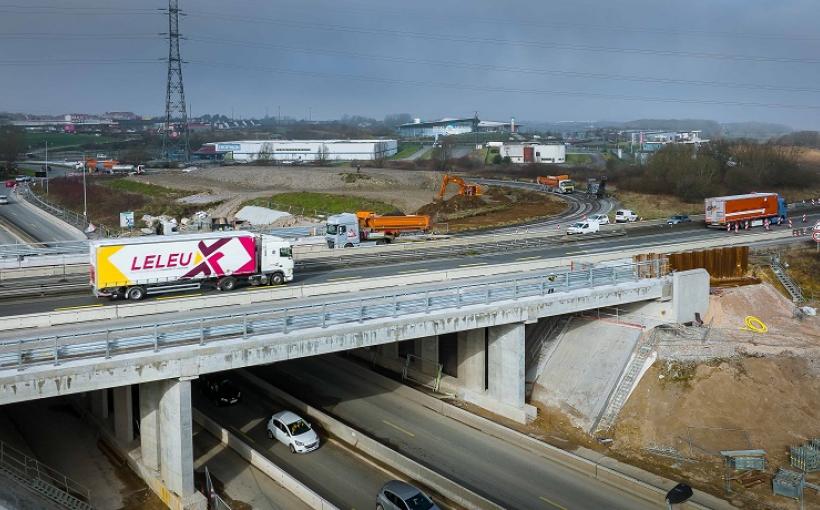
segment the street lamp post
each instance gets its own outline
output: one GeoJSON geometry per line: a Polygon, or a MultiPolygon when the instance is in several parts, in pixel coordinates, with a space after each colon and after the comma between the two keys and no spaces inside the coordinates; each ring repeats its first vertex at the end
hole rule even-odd
{"type": "Polygon", "coordinates": [[[86,175],[88,171],[87,165],[87,161],[86,156],[84,151],[83,154],[83,163],[82,167],[83,171],[83,217],[87,220],[87,201],[86,180],[86,175]]]}
{"type": "Polygon", "coordinates": [[[45,144],[45,167],[46,171],[45,184],[45,190],[47,196],[48,194],[48,173],[49,169],[48,150],[48,143],[46,139],[45,144]]]}

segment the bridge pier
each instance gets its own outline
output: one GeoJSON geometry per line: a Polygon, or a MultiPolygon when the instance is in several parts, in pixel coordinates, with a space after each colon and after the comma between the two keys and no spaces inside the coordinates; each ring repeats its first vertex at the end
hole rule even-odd
{"type": "Polygon", "coordinates": [[[486,328],[481,328],[457,332],[457,378],[465,390],[472,392],[482,392],[486,390],[486,349],[487,345],[486,328]]]}
{"type": "Polygon", "coordinates": [[[113,388],[113,396],[114,430],[116,438],[123,443],[129,443],[134,440],[132,389],[131,385],[113,388]]]}
{"type": "Polygon", "coordinates": [[[183,510],[200,510],[206,508],[207,503],[203,495],[196,491],[194,485],[194,464],[192,434],[193,430],[191,392],[191,380],[172,379],[139,384],[140,442],[138,457],[139,470],[142,477],[169,508],[183,510]]]}

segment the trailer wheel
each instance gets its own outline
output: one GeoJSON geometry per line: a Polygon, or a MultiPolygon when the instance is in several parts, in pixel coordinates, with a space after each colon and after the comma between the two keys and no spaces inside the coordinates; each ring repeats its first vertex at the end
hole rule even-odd
{"type": "Polygon", "coordinates": [[[135,286],[127,289],[125,296],[128,300],[137,301],[141,300],[146,296],[146,291],[143,287],[139,286],[135,286]]]}
{"type": "Polygon", "coordinates": [[[236,278],[228,276],[223,278],[219,280],[217,284],[217,288],[221,291],[233,291],[236,287],[236,278]]]}
{"type": "Polygon", "coordinates": [[[275,273],[271,275],[270,276],[270,284],[273,285],[282,285],[284,282],[284,277],[282,273],[275,273]]]}
{"type": "Polygon", "coordinates": [[[353,246],[353,244],[351,243],[346,243],[344,246],[344,248],[352,248],[353,246]]]}

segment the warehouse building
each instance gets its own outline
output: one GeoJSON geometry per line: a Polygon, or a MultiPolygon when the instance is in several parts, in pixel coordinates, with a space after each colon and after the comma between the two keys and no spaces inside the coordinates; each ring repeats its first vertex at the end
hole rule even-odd
{"type": "Polygon", "coordinates": [[[194,153],[195,158],[211,160],[231,160],[239,162],[249,162],[261,160],[268,160],[274,162],[294,163],[324,161],[376,160],[391,157],[397,153],[397,140],[245,140],[207,143],[194,153]]]}
{"type": "Polygon", "coordinates": [[[411,123],[403,124],[398,127],[399,134],[405,138],[431,138],[477,132],[504,132],[515,133],[518,127],[513,118],[508,122],[482,121],[475,117],[469,118],[445,118],[434,121],[423,121],[417,118],[411,123]]]}
{"type": "Polygon", "coordinates": [[[529,163],[566,163],[566,147],[564,144],[522,143],[503,143],[499,150],[501,157],[509,157],[512,163],[522,164],[529,163]]]}

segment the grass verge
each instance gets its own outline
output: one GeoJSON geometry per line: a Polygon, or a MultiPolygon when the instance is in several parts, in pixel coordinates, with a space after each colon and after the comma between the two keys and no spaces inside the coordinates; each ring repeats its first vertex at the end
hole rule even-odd
{"type": "Polygon", "coordinates": [[[319,214],[336,214],[344,212],[354,212],[362,210],[372,211],[381,214],[397,211],[397,206],[388,203],[355,196],[305,192],[290,192],[251,200],[242,204],[281,209],[286,209],[295,213],[308,215],[319,214]]]}
{"type": "Polygon", "coordinates": [[[590,155],[584,154],[566,154],[566,163],[571,165],[582,166],[592,165],[592,159],[590,155]]]}
{"type": "Polygon", "coordinates": [[[402,144],[399,151],[396,155],[390,158],[394,160],[403,159],[410,156],[422,148],[421,144],[402,144]]]}
{"type": "Polygon", "coordinates": [[[666,218],[676,214],[702,214],[704,211],[704,206],[702,202],[691,203],[685,202],[678,198],[670,195],[655,195],[618,190],[613,194],[622,207],[633,210],[642,218],[646,220],[666,218]]]}

